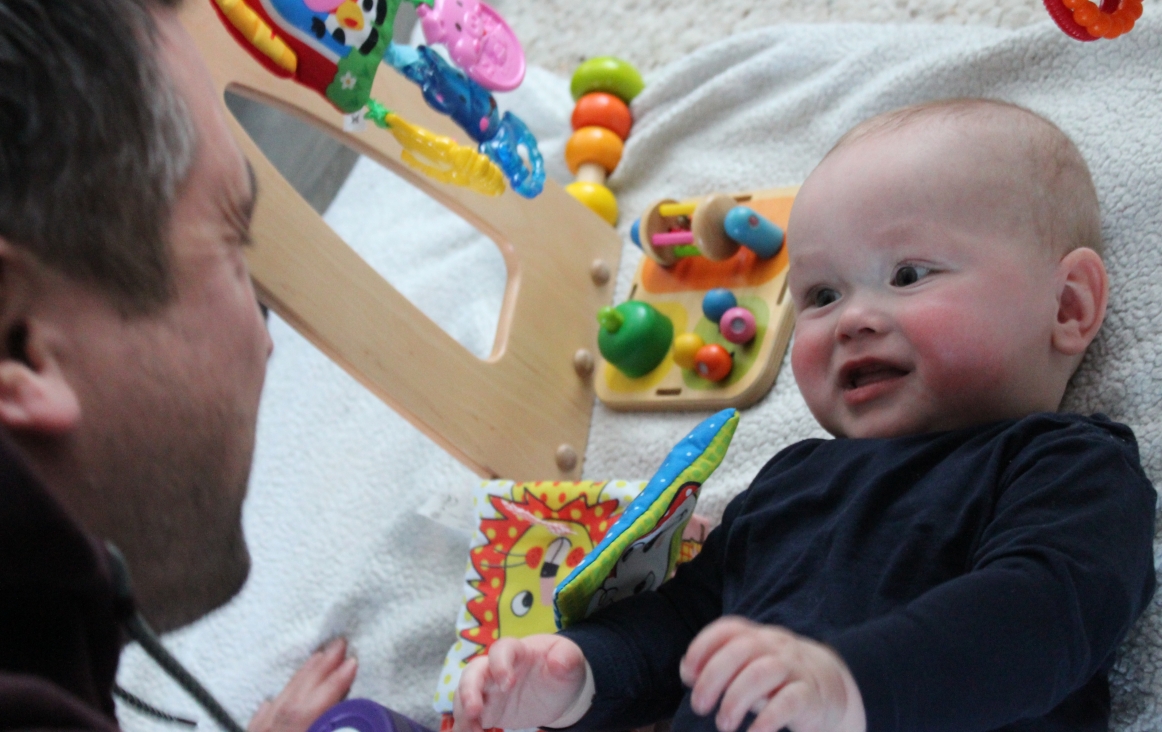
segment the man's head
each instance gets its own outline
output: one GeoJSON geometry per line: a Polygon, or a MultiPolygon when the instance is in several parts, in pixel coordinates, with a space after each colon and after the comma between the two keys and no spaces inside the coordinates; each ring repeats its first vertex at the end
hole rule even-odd
{"type": "Polygon", "coordinates": [[[790,289],[799,313],[791,359],[797,382],[815,417],[832,434],[855,437],[890,436],[956,428],[1058,408],[1067,383],[1103,320],[1108,286],[1100,255],[1100,223],[1096,195],[1086,165],[1072,142],[1054,125],[1021,107],[983,100],[957,100],[898,110],[865,122],[844,136],[802,186],[789,222],[790,289]]]}
{"type": "Polygon", "coordinates": [[[241,585],[250,566],[239,519],[251,461],[258,400],[270,347],[243,257],[254,196],[253,176],[230,135],[214,88],[192,42],[172,10],[141,0],[0,0],[0,268],[0,422],[24,449],[47,484],[91,532],[118,545],[128,558],[144,614],[164,630],[190,621],[227,600],[241,585]]]}

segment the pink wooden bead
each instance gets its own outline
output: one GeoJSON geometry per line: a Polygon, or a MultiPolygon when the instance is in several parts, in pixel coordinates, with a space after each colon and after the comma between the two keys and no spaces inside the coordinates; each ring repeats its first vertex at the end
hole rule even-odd
{"type": "Polygon", "coordinates": [[[732,307],[725,312],[719,322],[720,331],[723,337],[734,344],[745,344],[754,338],[757,328],[754,316],[750,311],[742,307],[732,307]]]}

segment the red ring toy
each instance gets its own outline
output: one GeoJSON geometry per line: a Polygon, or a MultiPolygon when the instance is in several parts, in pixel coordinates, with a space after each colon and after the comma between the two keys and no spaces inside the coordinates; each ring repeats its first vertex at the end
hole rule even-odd
{"type": "Polygon", "coordinates": [[[1142,13],[1141,0],[1102,0],[1100,7],[1090,0],[1043,0],[1051,17],[1066,34],[1079,41],[1092,41],[1101,38],[1111,39],[1130,31],[1142,13]]]}

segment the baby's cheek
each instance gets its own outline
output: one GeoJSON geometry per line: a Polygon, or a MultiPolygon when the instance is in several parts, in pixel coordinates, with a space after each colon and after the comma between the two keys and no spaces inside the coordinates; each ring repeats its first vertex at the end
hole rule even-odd
{"type": "Polygon", "coordinates": [[[831,354],[831,339],[821,332],[820,328],[809,325],[801,325],[796,328],[791,349],[791,363],[796,382],[800,391],[814,410],[813,400],[818,399],[821,386],[826,382],[831,354]]]}
{"type": "Polygon", "coordinates": [[[1008,353],[1003,343],[1002,324],[991,322],[980,313],[965,312],[961,309],[944,308],[930,311],[909,321],[909,338],[917,355],[918,363],[928,389],[935,396],[944,399],[974,398],[1003,382],[1008,353]]]}

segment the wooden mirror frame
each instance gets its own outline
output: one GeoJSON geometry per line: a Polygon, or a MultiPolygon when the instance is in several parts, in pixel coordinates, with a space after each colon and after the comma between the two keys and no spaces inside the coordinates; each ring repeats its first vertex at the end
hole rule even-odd
{"type": "MultiPolygon", "coordinates": [[[[247,257],[260,300],[392,408],[480,476],[520,480],[579,479],[594,401],[592,376],[583,366],[596,356],[597,310],[610,302],[622,245],[616,231],[549,180],[538,198],[527,200],[509,190],[495,198],[433,181],[400,162],[400,147],[388,132],[371,126],[361,133],[343,132],[341,114],[320,95],[298,83],[271,75],[237,44],[222,24],[210,0],[188,0],[181,11],[182,21],[196,40],[222,98],[227,90],[275,107],[305,121],[381,164],[432,197],[498,244],[509,276],[491,356],[482,360],[467,351],[380,276],[324,222],[274,168],[230,113],[226,114],[240,146],[255,169],[261,193],[253,223],[254,247],[247,257]]],[[[464,143],[467,139],[452,122],[425,105],[418,88],[385,65],[376,76],[372,95],[408,120],[464,143]]]]}

